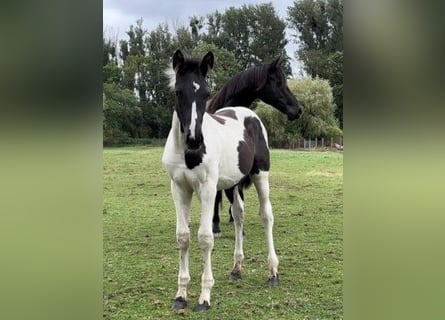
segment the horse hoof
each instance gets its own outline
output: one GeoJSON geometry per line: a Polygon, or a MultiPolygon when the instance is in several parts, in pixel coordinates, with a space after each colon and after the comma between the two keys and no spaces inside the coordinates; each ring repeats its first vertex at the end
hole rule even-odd
{"type": "Polygon", "coordinates": [[[221,232],[212,232],[214,233],[214,237],[217,238],[221,238],[222,236],[221,232]]]}
{"type": "Polygon", "coordinates": [[[206,301],[205,300],[203,304],[199,304],[199,302],[194,309],[195,312],[202,312],[206,311],[210,309],[210,304],[206,301]]]}
{"type": "Polygon", "coordinates": [[[231,272],[229,277],[230,281],[236,281],[241,279],[241,273],[238,269],[237,271],[233,271],[231,272]]]}
{"type": "Polygon", "coordinates": [[[279,279],[278,274],[275,276],[270,277],[268,281],[269,285],[269,287],[274,287],[279,285],[279,279]]]}
{"type": "Polygon", "coordinates": [[[214,234],[219,234],[221,233],[221,229],[220,229],[219,225],[213,225],[213,229],[212,227],[213,230],[212,230],[214,234]]]}
{"type": "Polygon", "coordinates": [[[172,307],[173,310],[176,310],[185,309],[185,308],[187,305],[187,301],[182,297],[177,297],[174,301],[172,307]]]}

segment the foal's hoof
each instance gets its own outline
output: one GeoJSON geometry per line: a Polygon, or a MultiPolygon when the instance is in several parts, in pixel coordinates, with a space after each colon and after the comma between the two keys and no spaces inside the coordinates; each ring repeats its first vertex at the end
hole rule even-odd
{"type": "Polygon", "coordinates": [[[268,281],[269,287],[274,287],[279,285],[279,278],[277,273],[276,276],[274,276],[270,277],[268,281]]]}
{"type": "Polygon", "coordinates": [[[233,270],[230,274],[229,279],[232,281],[236,281],[241,279],[241,272],[238,270],[234,271],[233,270]]]}
{"type": "Polygon", "coordinates": [[[197,304],[193,311],[198,312],[202,312],[206,311],[210,309],[210,304],[206,301],[205,300],[203,304],[199,304],[199,303],[197,304]]]}
{"type": "Polygon", "coordinates": [[[187,305],[187,301],[182,297],[177,297],[174,301],[172,305],[172,309],[175,310],[185,309],[187,305]]]}

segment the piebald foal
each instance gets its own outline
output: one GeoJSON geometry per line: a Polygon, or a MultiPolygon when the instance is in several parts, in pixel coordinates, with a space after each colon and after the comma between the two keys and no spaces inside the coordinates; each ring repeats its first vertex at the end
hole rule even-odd
{"type": "Polygon", "coordinates": [[[205,79],[209,69],[213,68],[214,60],[213,54],[209,51],[202,60],[186,59],[178,49],[173,56],[173,68],[175,72],[174,89],[176,93],[176,99],[172,121],[172,126],[164,150],[162,162],[171,179],[171,190],[176,209],[177,221],[176,234],[180,252],[178,280],[178,289],[173,305],[174,310],[185,308],[187,304],[187,287],[190,281],[189,266],[189,249],[190,237],[189,220],[191,212],[192,193],[196,192],[201,204],[201,216],[198,234],[198,241],[203,253],[204,268],[201,280],[201,293],[195,311],[203,311],[210,308],[210,295],[214,282],[211,264],[211,252],[213,248],[212,218],[216,192],[225,189],[233,188],[233,214],[235,222],[235,238],[234,265],[229,279],[236,280],[241,278],[241,265],[244,258],[242,230],[244,210],[240,192],[244,185],[252,181],[257,191],[260,204],[259,209],[266,235],[268,246],[269,282],[271,286],[278,285],[278,259],[275,252],[272,233],[273,221],[272,207],[269,198],[269,153],[266,130],[260,120],[254,112],[246,108],[224,108],[212,115],[205,112],[206,102],[209,95],[209,89],[205,79]]]}

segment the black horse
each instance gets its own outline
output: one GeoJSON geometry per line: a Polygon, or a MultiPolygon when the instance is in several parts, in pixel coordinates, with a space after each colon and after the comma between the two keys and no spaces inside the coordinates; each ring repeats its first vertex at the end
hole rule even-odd
{"type": "MultiPolygon", "coordinates": [[[[292,121],[300,117],[302,110],[297,99],[288,88],[286,78],[279,64],[279,58],[270,63],[258,65],[241,72],[235,76],[230,80],[208,101],[206,109],[207,113],[213,113],[222,108],[229,106],[242,106],[250,108],[255,100],[259,99],[287,115],[288,119],[292,121]]],[[[222,192],[218,191],[216,196],[215,203],[213,221],[213,234],[220,235],[221,231],[219,225],[220,220],[219,215],[219,210],[222,200],[222,192]]],[[[233,188],[224,191],[231,204],[233,203],[233,188]]],[[[233,218],[230,205],[229,212],[230,218],[229,222],[233,222],[233,218]]],[[[240,196],[244,201],[244,196],[241,189],[240,196]]]]}

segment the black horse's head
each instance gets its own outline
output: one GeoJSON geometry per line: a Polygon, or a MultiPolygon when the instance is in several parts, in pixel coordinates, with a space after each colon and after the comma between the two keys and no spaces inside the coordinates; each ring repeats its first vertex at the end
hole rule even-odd
{"type": "Polygon", "coordinates": [[[299,118],[302,112],[299,102],[289,89],[287,83],[285,76],[279,65],[279,58],[270,63],[263,66],[267,69],[267,77],[264,77],[264,83],[257,89],[261,100],[262,100],[266,103],[271,105],[283,113],[287,115],[289,120],[294,120],[299,118]]]}
{"type": "Polygon", "coordinates": [[[176,95],[175,110],[179,119],[182,131],[184,135],[187,148],[194,150],[199,149],[203,143],[203,139],[201,127],[207,100],[210,94],[210,90],[206,81],[206,76],[209,70],[213,68],[214,60],[213,52],[208,52],[201,60],[193,59],[185,59],[180,50],[177,50],[173,57],[173,66],[176,76],[174,87],[176,95]]]}

